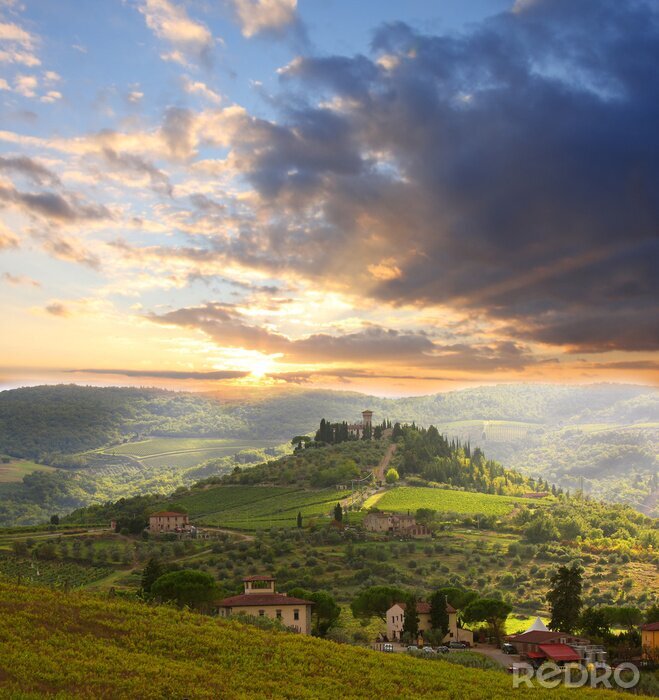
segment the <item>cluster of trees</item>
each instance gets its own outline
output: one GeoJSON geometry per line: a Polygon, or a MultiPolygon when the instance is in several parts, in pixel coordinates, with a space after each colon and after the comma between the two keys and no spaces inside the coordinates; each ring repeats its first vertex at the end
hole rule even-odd
{"type": "Polygon", "coordinates": [[[541,506],[525,506],[518,509],[513,521],[522,528],[526,540],[532,543],[542,543],[579,540],[585,542],[606,539],[621,542],[627,542],[651,551],[655,550],[659,544],[659,529],[656,521],[628,506],[620,504],[605,503],[593,500],[578,492],[570,497],[566,496],[561,497],[560,502],[552,504],[551,509],[541,506]]]}
{"type": "MultiPolygon", "coordinates": [[[[334,423],[322,418],[318,429],[315,434],[315,444],[337,444],[357,439],[357,434],[351,433],[348,422],[343,421],[334,423]]],[[[385,420],[383,422],[374,426],[367,425],[363,430],[361,434],[361,439],[365,440],[380,439],[385,429],[391,428],[391,421],[385,420]]]]}
{"type": "Polygon", "coordinates": [[[380,462],[386,447],[381,441],[351,441],[347,443],[328,446],[322,449],[305,449],[297,452],[293,455],[258,465],[246,470],[236,470],[232,473],[218,478],[213,478],[200,482],[199,486],[212,483],[251,485],[255,484],[296,485],[304,487],[324,487],[347,482],[361,477],[380,462]]]}
{"type": "Polygon", "coordinates": [[[431,425],[428,429],[418,427],[413,423],[407,426],[395,423],[392,437],[400,442],[398,469],[401,475],[419,475],[425,480],[491,494],[518,494],[528,492],[552,492],[555,496],[563,491],[541,479],[537,480],[525,476],[518,472],[506,469],[497,462],[486,459],[483,452],[479,447],[472,449],[469,443],[463,445],[459,440],[454,439],[450,440],[431,425]]]}

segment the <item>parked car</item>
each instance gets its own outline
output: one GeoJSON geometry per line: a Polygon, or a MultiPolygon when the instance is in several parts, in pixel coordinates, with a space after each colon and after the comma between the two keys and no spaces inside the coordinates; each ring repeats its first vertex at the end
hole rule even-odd
{"type": "Polygon", "coordinates": [[[393,653],[394,649],[393,644],[391,643],[385,643],[382,648],[384,652],[391,653],[393,653]]]}
{"type": "Polygon", "coordinates": [[[424,646],[422,650],[423,653],[426,654],[436,654],[437,652],[430,646],[424,646]]]}
{"type": "Polygon", "coordinates": [[[517,654],[517,650],[515,646],[512,644],[508,643],[504,643],[501,648],[504,654],[517,654]]]}
{"type": "Polygon", "coordinates": [[[456,649],[463,650],[467,648],[467,646],[465,643],[457,641],[453,641],[449,642],[449,648],[452,649],[456,649]]]}
{"type": "Polygon", "coordinates": [[[411,645],[407,647],[407,652],[412,653],[418,652],[419,651],[418,647],[414,645],[411,645]]]}
{"type": "Polygon", "coordinates": [[[436,646],[436,651],[443,654],[449,652],[449,647],[445,645],[441,645],[437,647],[436,646]]]}

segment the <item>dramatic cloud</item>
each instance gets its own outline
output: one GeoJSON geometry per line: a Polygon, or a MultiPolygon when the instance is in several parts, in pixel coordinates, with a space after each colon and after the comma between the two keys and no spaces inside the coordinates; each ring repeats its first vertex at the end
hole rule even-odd
{"type": "Polygon", "coordinates": [[[315,333],[303,338],[293,340],[284,335],[250,323],[244,316],[229,305],[215,303],[197,307],[184,308],[159,315],[149,315],[151,321],[201,330],[222,347],[236,347],[272,355],[281,354],[283,362],[309,363],[322,362],[389,363],[433,369],[461,369],[488,372],[500,369],[519,369],[537,362],[524,346],[510,342],[497,342],[489,344],[437,344],[424,332],[405,332],[373,326],[350,333],[335,335],[315,333]]]}
{"type": "MultiPolygon", "coordinates": [[[[236,136],[233,147],[248,179],[261,195],[263,227],[258,259],[247,244],[250,234],[243,233],[245,263],[300,269],[329,283],[362,288],[372,297],[394,304],[447,304],[484,313],[494,322],[509,322],[509,334],[575,350],[644,349],[657,346],[657,336],[646,319],[657,317],[659,293],[657,226],[659,205],[659,80],[654,69],[659,59],[659,24],[656,9],[643,3],[581,2],[537,0],[498,16],[460,36],[427,36],[403,24],[384,25],[374,36],[375,57],[298,58],[281,72],[285,85],[301,83],[304,93],[320,100],[301,107],[299,92],[280,96],[284,119],[278,123],[251,121],[236,136]]],[[[241,255],[240,245],[234,241],[231,253],[241,255]]]]}

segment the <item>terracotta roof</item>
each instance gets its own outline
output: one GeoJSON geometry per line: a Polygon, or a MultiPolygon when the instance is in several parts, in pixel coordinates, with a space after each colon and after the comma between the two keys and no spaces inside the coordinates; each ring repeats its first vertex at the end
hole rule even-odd
{"type": "Polygon", "coordinates": [[[571,637],[571,638],[583,640],[583,638],[568,634],[563,632],[557,631],[531,630],[520,634],[508,636],[508,640],[516,642],[540,644],[547,643],[559,639],[562,637],[571,637]]]}
{"type": "Polygon", "coordinates": [[[266,581],[275,581],[275,576],[259,575],[254,576],[250,576],[243,578],[243,582],[266,581]]]}
{"type": "Polygon", "coordinates": [[[546,656],[554,661],[579,661],[581,658],[579,654],[571,647],[566,644],[545,644],[539,645],[539,648],[546,656]]]}
{"type": "Polygon", "coordinates": [[[314,603],[310,601],[276,593],[265,593],[261,594],[245,594],[233,596],[221,600],[218,604],[219,607],[231,607],[277,605],[313,605],[314,603]]]}
{"type": "Polygon", "coordinates": [[[188,514],[186,513],[177,512],[169,511],[160,511],[162,512],[157,512],[150,515],[149,517],[162,517],[181,516],[185,516],[188,514]]]}
{"type": "Polygon", "coordinates": [[[648,623],[641,626],[641,630],[646,631],[659,631],[659,621],[656,622],[648,623]]]}
{"type": "MultiPolygon", "coordinates": [[[[429,614],[431,611],[431,605],[426,602],[419,601],[417,604],[417,612],[423,614],[429,614]]],[[[456,609],[449,604],[448,603],[446,609],[448,613],[455,613],[456,609]]],[[[404,611],[406,608],[406,603],[397,603],[404,611]]]]}

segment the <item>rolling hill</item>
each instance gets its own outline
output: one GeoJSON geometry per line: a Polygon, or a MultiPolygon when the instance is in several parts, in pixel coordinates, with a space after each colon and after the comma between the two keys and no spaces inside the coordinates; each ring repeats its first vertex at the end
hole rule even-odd
{"type": "MultiPolygon", "coordinates": [[[[0,582],[0,607],[3,623],[0,638],[0,693],[7,697],[149,698],[219,698],[230,700],[245,698],[331,699],[338,698],[462,698],[466,700],[550,697],[556,700],[574,697],[572,689],[521,689],[513,691],[510,677],[503,672],[464,668],[444,661],[430,662],[401,655],[391,655],[282,632],[267,632],[235,622],[218,620],[164,606],[153,606],[76,592],[70,594],[0,582]]],[[[582,689],[579,697],[591,698],[604,697],[601,691],[582,689]]],[[[605,698],[624,697],[609,690],[605,698]]]]}
{"type": "Polygon", "coordinates": [[[251,394],[244,400],[150,389],[81,387],[76,385],[34,387],[0,392],[0,454],[75,471],[74,475],[28,475],[23,483],[1,483],[0,524],[33,523],[82,505],[139,493],[166,493],[204,477],[229,472],[236,464],[255,463],[283,453],[272,448],[288,442],[293,435],[313,431],[322,417],[332,421],[357,418],[366,405],[380,418],[437,426],[444,434],[482,447],[488,456],[529,475],[542,478],[574,491],[580,488],[598,498],[626,502],[646,513],[656,513],[659,485],[659,391],[645,386],[599,384],[582,386],[542,385],[504,385],[469,389],[421,397],[386,399],[355,393],[293,389],[251,394]]]}

